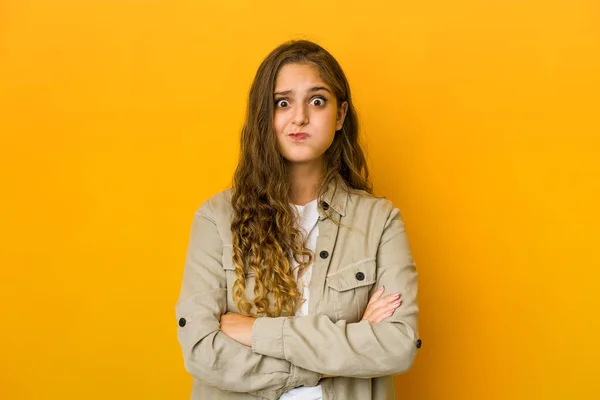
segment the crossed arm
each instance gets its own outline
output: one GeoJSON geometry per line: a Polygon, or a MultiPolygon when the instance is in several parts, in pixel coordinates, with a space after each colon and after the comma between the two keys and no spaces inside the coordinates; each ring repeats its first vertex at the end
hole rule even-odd
{"type": "MultiPolygon", "coordinates": [[[[375,291],[370,300],[362,317],[361,321],[368,321],[372,324],[380,322],[391,316],[394,312],[402,303],[401,293],[393,293],[382,297],[385,288],[382,286],[375,291]]],[[[227,313],[221,317],[220,324],[220,329],[223,333],[239,343],[248,347],[252,347],[252,329],[254,325],[255,318],[235,313],[227,313]]]]}
{"type": "Polygon", "coordinates": [[[385,285],[391,291],[404,293],[402,301],[389,295],[382,297],[383,290],[374,293],[360,323],[351,324],[341,321],[334,323],[325,315],[252,319],[238,314],[226,314],[226,279],[222,264],[222,243],[216,227],[212,210],[208,202],[197,211],[193,224],[180,299],[176,308],[178,318],[186,321],[178,332],[187,371],[210,385],[226,390],[248,393],[263,397],[276,399],[284,392],[299,386],[315,386],[323,376],[373,377],[399,373],[409,368],[415,355],[414,336],[416,329],[416,273],[402,249],[407,249],[403,227],[398,215],[390,215],[388,234],[384,232],[378,256],[382,263],[378,273],[378,286],[385,285]],[[314,338],[316,343],[327,343],[336,357],[318,357],[319,351],[306,337],[314,338]]]}
{"type": "MultiPolygon", "coordinates": [[[[393,293],[382,297],[385,288],[381,285],[372,296],[362,317],[361,321],[368,321],[372,324],[381,322],[392,315],[397,308],[402,304],[401,293],[393,293]]],[[[226,335],[241,344],[248,347],[252,347],[252,329],[256,319],[254,318],[235,313],[227,313],[221,317],[220,324],[220,330],[226,335]]],[[[322,378],[334,377],[331,375],[323,374],[322,378]]]]}

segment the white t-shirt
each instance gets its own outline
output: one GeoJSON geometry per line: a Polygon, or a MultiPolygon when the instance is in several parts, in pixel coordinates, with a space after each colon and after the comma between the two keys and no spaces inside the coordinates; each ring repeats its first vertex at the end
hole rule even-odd
{"type": "MultiPolygon", "coordinates": [[[[318,227],[317,223],[319,215],[318,212],[318,200],[316,199],[303,206],[297,205],[293,205],[297,208],[299,215],[299,224],[303,232],[307,237],[306,247],[315,254],[318,234],[318,227]]],[[[312,264],[308,266],[300,280],[298,280],[297,273],[297,263],[292,258],[292,265],[299,289],[302,293],[302,296],[305,300],[301,307],[296,311],[296,316],[308,315],[309,288],[308,287],[312,274],[312,264]]],[[[321,384],[313,387],[299,387],[291,390],[281,396],[279,400],[322,400],[322,389],[321,384]]]]}

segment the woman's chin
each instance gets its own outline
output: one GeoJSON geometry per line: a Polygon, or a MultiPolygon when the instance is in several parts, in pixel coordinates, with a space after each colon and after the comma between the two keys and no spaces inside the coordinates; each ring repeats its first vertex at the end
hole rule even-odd
{"type": "Polygon", "coordinates": [[[297,156],[287,156],[285,158],[288,164],[295,165],[303,165],[320,164],[321,160],[320,161],[320,157],[311,157],[305,156],[307,157],[297,156]]]}

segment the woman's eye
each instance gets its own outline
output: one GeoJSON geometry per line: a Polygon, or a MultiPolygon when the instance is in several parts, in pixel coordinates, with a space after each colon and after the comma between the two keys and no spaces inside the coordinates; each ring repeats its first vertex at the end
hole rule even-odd
{"type": "Polygon", "coordinates": [[[283,99],[279,100],[277,100],[275,104],[277,108],[287,107],[289,104],[287,100],[283,99]]]}
{"type": "Polygon", "coordinates": [[[314,106],[322,107],[324,106],[326,101],[324,98],[316,97],[311,102],[311,104],[316,105],[314,106]]]}

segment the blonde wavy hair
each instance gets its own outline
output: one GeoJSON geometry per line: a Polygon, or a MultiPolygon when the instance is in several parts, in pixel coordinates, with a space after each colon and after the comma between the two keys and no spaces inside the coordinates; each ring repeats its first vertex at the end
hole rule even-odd
{"type": "Polygon", "coordinates": [[[303,63],[313,65],[318,68],[321,77],[332,89],[337,99],[338,106],[345,100],[349,105],[342,129],[336,132],[333,143],[325,153],[325,166],[319,192],[321,198],[332,180],[341,177],[349,187],[372,193],[365,155],[359,143],[358,119],[352,101],[348,82],[340,66],[333,56],[322,47],[310,41],[300,40],[284,43],[272,51],[260,65],[252,84],[249,94],[246,118],[242,131],[239,161],[233,179],[232,205],[234,212],[231,225],[233,240],[233,258],[236,276],[232,296],[240,311],[246,315],[275,317],[283,314],[294,315],[302,296],[297,286],[292,268],[292,257],[298,264],[298,278],[314,260],[312,252],[307,248],[296,222],[297,213],[290,203],[290,190],[291,184],[285,160],[278,150],[275,131],[273,125],[275,84],[278,73],[282,66],[291,63],[303,63]],[[255,273],[254,299],[245,299],[246,276],[255,273]]]}

